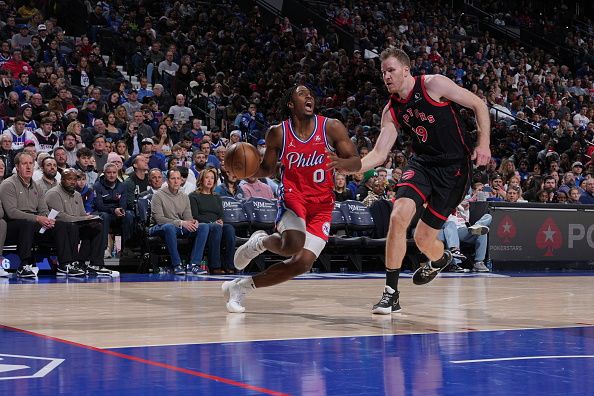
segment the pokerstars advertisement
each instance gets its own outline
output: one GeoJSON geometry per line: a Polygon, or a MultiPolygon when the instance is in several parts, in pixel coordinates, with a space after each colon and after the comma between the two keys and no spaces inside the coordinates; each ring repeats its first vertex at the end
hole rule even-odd
{"type": "Polygon", "coordinates": [[[489,236],[489,249],[491,258],[495,260],[522,261],[536,260],[543,261],[594,261],[594,210],[564,209],[513,209],[509,208],[505,210],[492,210],[493,219],[489,236]]]}

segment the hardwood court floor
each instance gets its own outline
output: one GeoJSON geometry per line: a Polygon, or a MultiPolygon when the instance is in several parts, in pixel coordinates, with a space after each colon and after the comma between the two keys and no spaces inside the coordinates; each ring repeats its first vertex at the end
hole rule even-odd
{"type": "Polygon", "coordinates": [[[486,330],[585,326],[594,324],[594,290],[591,276],[515,277],[462,277],[440,278],[425,286],[414,286],[409,278],[402,278],[400,282],[402,311],[388,316],[371,315],[370,308],[379,299],[383,286],[383,279],[294,280],[278,286],[257,290],[247,298],[245,314],[228,314],[225,309],[219,281],[129,282],[81,283],[77,282],[41,284],[0,284],[0,324],[101,348],[154,345],[191,344],[219,342],[303,338],[471,331],[486,330]]]}

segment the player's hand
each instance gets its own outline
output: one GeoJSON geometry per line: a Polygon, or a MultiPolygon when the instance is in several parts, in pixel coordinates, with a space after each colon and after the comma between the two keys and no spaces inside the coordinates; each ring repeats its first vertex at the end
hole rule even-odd
{"type": "Polygon", "coordinates": [[[339,157],[336,153],[329,150],[325,150],[327,155],[330,160],[328,167],[329,169],[333,169],[337,171],[342,174],[353,174],[358,172],[358,170],[354,171],[355,170],[350,170],[346,168],[349,159],[344,159],[339,157]]]}
{"type": "Polygon", "coordinates": [[[477,166],[485,166],[489,163],[491,156],[491,152],[489,147],[476,146],[475,148],[471,158],[475,162],[477,166]]]}

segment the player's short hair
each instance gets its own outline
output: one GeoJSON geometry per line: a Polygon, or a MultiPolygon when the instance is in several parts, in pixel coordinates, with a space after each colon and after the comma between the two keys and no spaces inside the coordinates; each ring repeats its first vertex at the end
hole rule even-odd
{"type": "Polygon", "coordinates": [[[380,59],[382,62],[390,57],[396,58],[402,65],[410,68],[411,64],[410,59],[406,52],[400,49],[392,47],[390,47],[381,52],[380,59]]]}

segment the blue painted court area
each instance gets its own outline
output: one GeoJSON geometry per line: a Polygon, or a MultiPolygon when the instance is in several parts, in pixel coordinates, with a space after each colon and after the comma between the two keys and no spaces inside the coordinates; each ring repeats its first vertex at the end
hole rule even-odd
{"type": "Polygon", "coordinates": [[[0,395],[55,395],[59,394],[114,395],[252,395],[256,394],[331,395],[594,395],[594,327],[587,327],[386,336],[302,339],[192,345],[162,346],[101,350],[0,326],[0,395]],[[44,369],[43,375],[30,378],[44,369]],[[48,364],[54,365],[51,369],[43,368],[48,364]],[[18,375],[29,378],[15,379],[18,375]]]}

